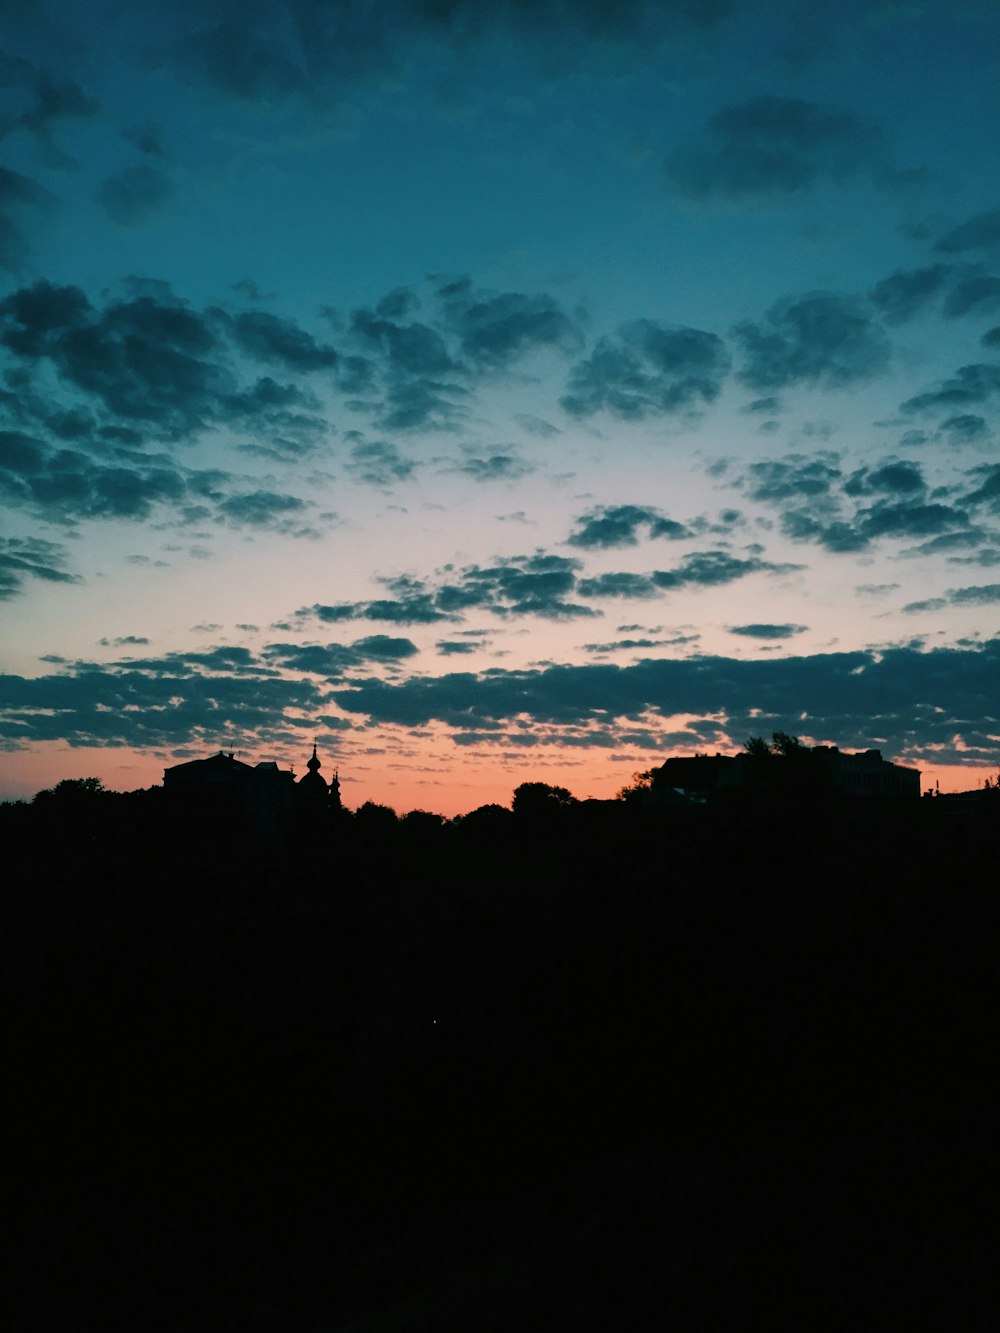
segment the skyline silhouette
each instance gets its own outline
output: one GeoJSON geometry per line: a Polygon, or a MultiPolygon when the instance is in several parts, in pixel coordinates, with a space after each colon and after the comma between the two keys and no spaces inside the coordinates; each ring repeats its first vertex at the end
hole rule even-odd
{"type": "Polygon", "coordinates": [[[786,731],[813,745],[882,749],[945,791],[974,787],[999,766],[1000,205],[995,182],[997,12],[983,0],[853,1],[823,12],[785,0],[539,0],[535,3],[277,0],[237,11],[225,0],[169,5],[101,0],[99,22],[68,0],[13,1],[0,17],[0,494],[7,522],[0,543],[0,799],[25,798],[62,780],[96,775],[115,791],[152,786],[164,769],[226,746],[290,766],[313,739],[351,777],[352,800],[460,814],[534,779],[606,799],[663,753],[734,751],[748,733],[786,731]]]}

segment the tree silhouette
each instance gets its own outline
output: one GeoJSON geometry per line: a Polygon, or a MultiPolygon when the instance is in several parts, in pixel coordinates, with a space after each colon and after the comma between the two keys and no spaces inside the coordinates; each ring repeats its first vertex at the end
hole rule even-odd
{"type": "Polygon", "coordinates": [[[515,815],[530,817],[545,817],[562,812],[577,804],[576,798],[566,788],[541,782],[521,783],[513,792],[512,809],[515,815]]]}

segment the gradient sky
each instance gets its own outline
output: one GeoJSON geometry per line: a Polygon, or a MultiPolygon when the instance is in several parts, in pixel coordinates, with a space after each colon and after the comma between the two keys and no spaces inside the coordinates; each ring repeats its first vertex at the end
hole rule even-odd
{"type": "Polygon", "coordinates": [[[224,748],[302,768],[315,736],[351,807],[367,799],[455,814],[540,779],[604,797],[670,753],[729,751],[776,728],[849,749],[876,747],[950,789],[974,786],[1000,765],[1000,11],[991,0],[847,0],[818,13],[794,0],[382,0],[86,4],[6,0],[0,24],[0,590],[4,599],[0,692],[0,798],[24,797],[65,777],[93,774],[117,790],[159,783],[164,766],[224,748]]]}

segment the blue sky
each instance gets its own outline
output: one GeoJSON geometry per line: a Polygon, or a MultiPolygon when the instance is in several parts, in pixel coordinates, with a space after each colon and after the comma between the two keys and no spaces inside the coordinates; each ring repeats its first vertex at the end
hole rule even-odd
{"type": "Polygon", "coordinates": [[[94,773],[120,789],[155,783],[165,765],[219,748],[301,765],[316,736],[348,799],[460,812],[536,777],[602,796],[669,753],[737,748],[750,733],[789,730],[811,741],[881,749],[949,788],[973,785],[1000,763],[1000,457],[1000,196],[997,192],[999,15],[993,3],[847,3],[817,15],[794,3],[679,0],[657,3],[292,3],[77,6],[12,2],[0,22],[0,587],[3,593],[0,796],[24,796],[62,777],[94,773]]]}

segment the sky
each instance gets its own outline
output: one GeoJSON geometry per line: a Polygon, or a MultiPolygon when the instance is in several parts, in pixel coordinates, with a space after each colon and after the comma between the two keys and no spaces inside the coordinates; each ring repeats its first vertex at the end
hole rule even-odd
{"type": "Polygon", "coordinates": [[[0,30],[0,799],[21,799],[64,778],[94,775],[117,791],[157,784],[165,766],[224,750],[303,769],[315,738],[327,777],[338,767],[345,801],[460,814],[539,779],[605,798],[672,754],[736,752],[749,736],[781,731],[919,767],[925,788],[971,789],[1000,766],[1000,8],[990,0],[846,0],[834,7],[773,0],[197,0],[171,4],[5,0],[0,30]]]}

